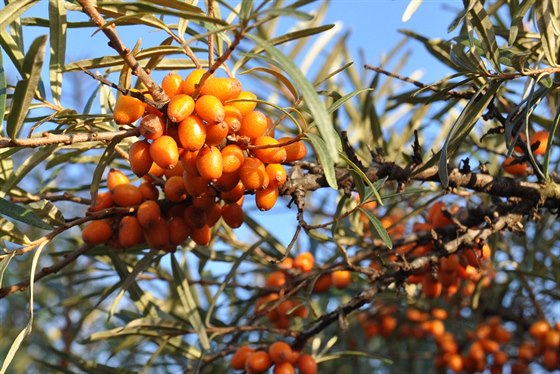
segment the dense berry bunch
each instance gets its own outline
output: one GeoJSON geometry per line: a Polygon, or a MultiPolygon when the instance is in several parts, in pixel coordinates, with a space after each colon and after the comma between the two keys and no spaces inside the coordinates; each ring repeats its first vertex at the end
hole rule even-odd
{"type": "Polygon", "coordinates": [[[299,374],[315,374],[317,371],[317,364],[311,355],[301,353],[292,349],[290,345],[280,340],[269,345],[266,350],[256,350],[247,345],[241,347],[237,349],[230,362],[230,367],[235,370],[245,370],[248,374],[257,373],[265,373],[273,366],[273,374],[295,374],[297,367],[299,374]]]}

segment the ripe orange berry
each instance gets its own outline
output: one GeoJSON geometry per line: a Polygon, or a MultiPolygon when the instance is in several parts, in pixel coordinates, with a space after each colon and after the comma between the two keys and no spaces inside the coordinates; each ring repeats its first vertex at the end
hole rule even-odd
{"type": "Polygon", "coordinates": [[[180,160],[184,171],[191,175],[199,175],[198,170],[196,166],[196,161],[198,154],[199,151],[191,151],[185,150],[181,153],[180,160]]]}
{"type": "MultiPolygon", "coordinates": [[[[256,148],[252,149],[252,153],[258,158],[265,163],[270,164],[277,163],[281,163],[285,161],[287,156],[286,150],[280,146],[275,147],[267,148],[256,148]]],[[[268,136],[260,136],[254,140],[253,145],[257,147],[264,146],[268,146],[280,144],[277,140],[272,137],[268,136]]]]}
{"type": "Polygon", "coordinates": [[[184,210],[183,214],[183,218],[186,224],[193,229],[197,228],[201,228],[207,224],[206,212],[205,209],[199,208],[192,205],[188,205],[184,210]]]}
{"type": "MultiPolygon", "coordinates": [[[[164,170],[164,176],[168,179],[174,176],[182,176],[184,171],[184,167],[182,163],[180,162],[178,162],[173,169],[168,169],[164,170]]],[[[182,155],[183,152],[184,154],[184,150],[180,150],[182,155]]]]}
{"type": "Polygon", "coordinates": [[[160,117],[154,114],[146,114],[142,119],[139,125],[139,130],[141,135],[148,139],[153,140],[158,138],[164,134],[165,128],[165,124],[164,120],[160,117]]]}
{"type": "Polygon", "coordinates": [[[244,370],[247,359],[247,358],[250,354],[254,352],[254,349],[248,346],[242,346],[237,349],[232,358],[230,363],[230,367],[235,370],[244,370]]]}
{"type": "Polygon", "coordinates": [[[549,132],[544,130],[542,130],[534,133],[530,138],[531,149],[532,149],[534,155],[543,155],[546,153],[547,145],[549,137],[549,132]],[[538,141],[538,146],[537,144],[538,141]]]}
{"type": "Polygon", "coordinates": [[[293,353],[292,349],[289,344],[281,341],[278,341],[271,344],[268,348],[268,352],[271,359],[275,364],[280,364],[284,362],[288,362],[291,358],[293,353]]]}
{"type": "Polygon", "coordinates": [[[278,187],[273,186],[269,186],[266,188],[261,190],[257,190],[255,194],[255,201],[258,208],[262,211],[267,211],[273,208],[278,198],[279,194],[278,187]]]}
{"type": "Polygon", "coordinates": [[[142,227],[147,229],[155,225],[161,218],[161,209],[159,204],[154,200],[146,200],[139,205],[137,212],[137,218],[139,223],[142,227]]]}
{"type": "Polygon", "coordinates": [[[221,210],[222,212],[222,208],[221,205],[217,202],[216,202],[206,209],[206,221],[207,225],[211,227],[215,225],[222,215],[221,210]]]}
{"type": "Polygon", "coordinates": [[[82,232],[82,238],[85,243],[93,245],[102,244],[107,242],[112,236],[113,231],[110,224],[105,220],[96,220],[88,223],[84,228],[82,232]]]}
{"type": "Polygon", "coordinates": [[[242,121],[241,126],[237,133],[238,135],[248,137],[252,139],[255,139],[265,134],[267,130],[268,124],[266,116],[262,112],[256,111],[252,111],[244,116],[242,121]]]}
{"type": "Polygon", "coordinates": [[[131,184],[120,184],[115,187],[111,192],[112,194],[112,198],[116,205],[124,207],[135,206],[141,204],[143,200],[143,196],[138,187],[131,184]]]}
{"type": "Polygon", "coordinates": [[[144,113],[146,109],[146,104],[140,100],[134,97],[122,94],[117,98],[113,113],[113,118],[117,124],[130,124],[134,122],[140,118],[144,113]]]}
{"type": "Polygon", "coordinates": [[[295,369],[293,365],[289,362],[282,362],[282,363],[275,365],[274,369],[273,370],[273,374],[295,374],[295,369]]]}
{"type": "Polygon", "coordinates": [[[153,178],[159,178],[163,177],[165,170],[159,166],[159,165],[154,162],[152,162],[152,164],[147,174],[143,176],[144,180],[151,183],[155,182],[156,179],[153,178]]]}
{"type": "Polygon", "coordinates": [[[560,369],[560,354],[557,349],[551,349],[549,348],[544,350],[543,357],[543,365],[547,370],[551,371],[558,370],[559,367],[560,369]]]}
{"type": "Polygon", "coordinates": [[[199,151],[196,162],[198,172],[201,176],[207,180],[216,180],[222,176],[223,170],[222,155],[220,151],[217,147],[213,146],[208,147],[206,146],[199,151]]]}
{"type": "Polygon", "coordinates": [[[221,151],[223,162],[223,173],[231,173],[239,169],[243,162],[245,158],[243,151],[238,145],[234,144],[229,144],[222,148],[221,151]]]}
{"type": "Polygon", "coordinates": [[[222,103],[228,100],[238,97],[241,92],[242,88],[241,82],[234,78],[214,77],[206,80],[200,91],[200,95],[211,95],[217,97],[222,103]]]}
{"type": "Polygon", "coordinates": [[[161,86],[165,93],[171,98],[180,93],[180,87],[183,80],[179,74],[175,73],[170,73],[164,77],[162,81],[161,86]]]}
{"type": "Polygon", "coordinates": [[[187,193],[192,196],[196,197],[200,196],[209,190],[208,180],[201,176],[197,175],[192,175],[185,171],[183,174],[183,182],[185,186],[187,193]]]}
{"type": "Polygon", "coordinates": [[[182,176],[173,176],[166,180],[163,191],[164,189],[165,198],[170,201],[175,202],[179,202],[185,200],[187,197],[185,185],[184,185],[182,176]]]}
{"type": "Polygon", "coordinates": [[[332,284],[337,288],[341,289],[345,288],[349,286],[352,280],[352,275],[350,271],[346,270],[339,270],[332,273],[331,274],[332,280],[332,284]]]}
{"type": "Polygon", "coordinates": [[[130,182],[129,178],[122,172],[116,169],[112,168],[109,172],[107,176],[107,186],[110,191],[112,191],[117,185],[124,184],[129,184],[130,182]]]}
{"type": "Polygon", "coordinates": [[[94,212],[109,208],[113,206],[113,201],[111,195],[112,194],[108,191],[106,192],[102,192],[97,194],[95,201],[95,205],[92,205],[89,209],[90,212],[94,212]]]}
{"type": "Polygon", "coordinates": [[[435,203],[430,207],[427,218],[427,221],[431,223],[434,228],[439,228],[444,227],[453,223],[453,221],[444,214],[442,210],[445,208],[445,204],[441,201],[435,203]]]}
{"type": "Polygon", "coordinates": [[[265,169],[269,177],[269,186],[273,186],[280,187],[285,183],[287,179],[287,175],[284,167],[280,164],[271,163],[271,164],[266,165],[265,169]]]}
{"type": "Polygon", "coordinates": [[[332,277],[330,273],[326,274],[323,274],[318,277],[313,287],[313,292],[316,293],[321,293],[326,291],[331,287],[332,283],[332,277]]]}
{"type": "Polygon", "coordinates": [[[530,169],[529,165],[525,162],[520,162],[515,158],[510,156],[506,158],[503,162],[502,166],[505,171],[510,174],[516,176],[525,176],[530,173],[530,169]]]}
{"type": "Polygon", "coordinates": [[[463,369],[463,359],[461,355],[457,353],[453,353],[446,356],[447,363],[447,367],[452,371],[456,373],[461,372],[463,369]]]}
{"type": "Polygon", "coordinates": [[[177,163],[179,159],[179,153],[178,149],[177,144],[173,138],[167,135],[164,135],[153,141],[153,142],[150,146],[150,155],[153,161],[159,166],[163,169],[172,169],[177,163]]]}
{"type": "Polygon", "coordinates": [[[219,191],[223,192],[232,190],[239,182],[240,180],[238,171],[233,171],[235,172],[227,173],[223,172],[221,177],[218,180],[214,181],[214,187],[219,191]]]}
{"type": "Polygon", "coordinates": [[[206,145],[219,145],[225,143],[227,135],[229,130],[228,125],[224,122],[219,122],[215,123],[211,123],[206,126],[206,145]]]}
{"type": "Polygon", "coordinates": [[[221,215],[224,221],[228,226],[232,228],[236,228],[240,227],[243,223],[244,219],[244,213],[241,206],[236,203],[229,203],[231,204],[226,204],[222,207],[221,211],[221,215]]]}
{"type": "MultiPolygon", "coordinates": [[[[283,146],[286,152],[286,158],[285,162],[292,162],[300,160],[304,158],[307,154],[307,149],[304,142],[300,140],[283,146]]],[[[295,139],[291,137],[283,137],[278,139],[279,143],[286,143],[295,139]]]]}
{"type": "Polygon", "coordinates": [[[553,349],[560,347],[560,331],[559,331],[555,329],[551,329],[545,335],[543,340],[545,347],[553,349]]]}
{"type": "Polygon", "coordinates": [[[317,364],[313,357],[311,355],[305,354],[300,354],[296,362],[296,366],[299,370],[299,374],[316,374],[317,372],[317,364]]]}
{"type": "Polygon", "coordinates": [[[181,121],[178,127],[178,134],[180,142],[182,147],[189,151],[196,151],[200,149],[205,144],[206,140],[207,131],[206,126],[203,122],[197,115],[192,115],[181,121]]]}
{"type": "Polygon", "coordinates": [[[237,184],[231,189],[226,191],[224,191],[220,194],[220,198],[226,203],[234,203],[241,199],[244,195],[245,191],[245,187],[242,181],[240,179],[237,184]]]}
{"type": "Polygon", "coordinates": [[[142,227],[135,216],[126,216],[121,219],[119,224],[118,235],[118,241],[121,246],[125,248],[132,247],[139,244],[143,242],[143,232],[142,227]]]}
{"type": "Polygon", "coordinates": [[[191,237],[193,241],[199,245],[203,246],[207,246],[210,242],[211,238],[211,228],[207,225],[205,225],[199,228],[193,228],[191,233],[191,237]]]}
{"type": "Polygon", "coordinates": [[[182,121],[192,114],[195,107],[195,103],[192,97],[186,94],[179,94],[173,97],[172,97],[168,104],[167,111],[167,115],[169,119],[173,122],[178,123],[182,121]]]}
{"type": "Polygon", "coordinates": [[[258,103],[253,100],[257,100],[257,96],[251,92],[243,91],[235,98],[236,99],[228,104],[237,108],[243,116],[247,115],[255,109],[257,104],[258,103]]]}
{"type": "Polygon", "coordinates": [[[224,105],[224,121],[227,125],[229,134],[237,133],[237,132],[241,126],[242,115],[240,111],[235,107],[231,105],[224,105]]]}
{"type": "Polygon", "coordinates": [[[270,287],[281,287],[285,285],[287,280],[287,277],[285,273],[281,271],[276,271],[272,273],[266,278],[265,285],[265,286],[270,287]]]}
{"type": "Polygon", "coordinates": [[[267,173],[263,162],[257,158],[251,157],[247,157],[244,161],[239,170],[239,175],[242,182],[245,187],[250,190],[257,190],[262,189],[267,187],[269,182],[268,174],[267,173]]]}
{"type": "Polygon", "coordinates": [[[538,320],[531,325],[529,330],[529,334],[536,340],[542,340],[550,330],[551,328],[550,324],[545,320],[538,320]]]}
{"type": "Polygon", "coordinates": [[[180,92],[184,94],[191,95],[194,93],[200,81],[201,77],[205,74],[206,70],[202,69],[195,69],[186,77],[180,85],[180,92]]]}
{"type": "Polygon", "coordinates": [[[458,267],[460,264],[460,259],[458,255],[456,254],[452,254],[447,257],[443,257],[439,259],[439,269],[444,272],[456,272],[458,267]]]}
{"type": "Polygon", "coordinates": [[[225,113],[222,102],[216,97],[211,95],[205,95],[198,98],[195,104],[195,110],[197,115],[202,119],[208,123],[212,123],[223,122],[225,115],[225,113]]]}
{"type": "Polygon", "coordinates": [[[182,217],[174,217],[168,222],[169,232],[169,239],[172,245],[176,246],[181,244],[187,240],[191,232],[191,228],[187,225],[182,217]]]}
{"type": "Polygon", "coordinates": [[[309,252],[303,252],[294,258],[294,265],[293,263],[294,268],[298,269],[302,272],[309,272],[313,267],[315,260],[313,255],[309,252]]]}
{"type": "Polygon", "coordinates": [[[148,228],[144,227],[144,237],[150,248],[157,249],[166,249],[170,247],[170,234],[169,227],[166,221],[162,219],[160,219],[152,226],[148,228]]]}
{"type": "Polygon", "coordinates": [[[272,362],[269,355],[266,351],[258,351],[250,354],[247,358],[245,368],[248,374],[263,373],[267,371],[272,365],[272,362]]]}
{"type": "Polygon", "coordinates": [[[425,296],[429,298],[436,298],[440,296],[442,291],[442,286],[440,282],[436,279],[435,279],[431,273],[426,273],[422,280],[422,291],[425,296]]]}
{"type": "Polygon", "coordinates": [[[150,155],[150,143],[144,140],[140,140],[132,144],[129,150],[129,162],[133,173],[139,177],[142,177],[148,173],[153,163],[153,161],[150,155]]]}

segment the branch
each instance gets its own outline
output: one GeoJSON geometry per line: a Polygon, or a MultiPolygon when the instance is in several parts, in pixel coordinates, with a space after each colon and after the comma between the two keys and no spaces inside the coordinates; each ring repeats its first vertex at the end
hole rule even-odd
{"type": "Polygon", "coordinates": [[[61,143],[67,145],[78,143],[93,141],[110,141],[116,139],[123,139],[127,137],[138,136],[140,131],[136,128],[130,130],[126,130],[106,132],[79,133],[73,134],[66,134],[62,135],[47,133],[43,133],[41,137],[27,138],[13,139],[0,137],[0,148],[17,147],[27,147],[31,148],[61,143]]]}

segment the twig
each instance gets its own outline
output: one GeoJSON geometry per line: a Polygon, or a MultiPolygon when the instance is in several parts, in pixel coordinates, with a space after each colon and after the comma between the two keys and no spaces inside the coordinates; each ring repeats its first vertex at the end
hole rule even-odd
{"type": "Polygon", "coordinates": [[[139,135],[139,130],[136,128],[131,130],[126,130],[106,132],[100,132],[68,134],[61,135],[59,134],[43,133],[41,137],[27,138],[12,139],[0,137],[0,148],[17,147],[26,147],[31,148],[54,144],[63,144],[68,145],[78,143],[93,141],[110,141],[116,139],[123,139],[125,138],[139,135]]]}

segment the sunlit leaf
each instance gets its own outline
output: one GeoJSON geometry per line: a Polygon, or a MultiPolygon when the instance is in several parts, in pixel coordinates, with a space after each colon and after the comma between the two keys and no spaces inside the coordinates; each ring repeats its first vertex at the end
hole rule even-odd
{"type": "Polygon", "coordinates": [[[66,31],[67,27],[66,20],[66,15],[65,0],[49,0],[49,7],[50,35],[49,37],[51,50],[50,65],[50,82],[53,100],[56,104],[60,104],[60,100],[62,92],[62,72],[65,64],[66,46],[66,31]]]}
{"type": "Polygon", "coordinates": [[[392,241],[389,235],[381,222],[373,213],[366,209],[360,207],[359,210],[362,213],[367,217],[371,224],[370,228],[371,228],[372,233],[381,239],[390,250],[393,246],[392,241]]]}

